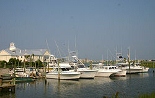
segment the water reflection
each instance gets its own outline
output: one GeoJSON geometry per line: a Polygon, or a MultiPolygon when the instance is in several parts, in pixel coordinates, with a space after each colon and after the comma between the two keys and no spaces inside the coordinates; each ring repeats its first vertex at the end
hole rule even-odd
{"type": "MultiPolygon", "coordinates": [[[[113,87],[110,86],[113,81],[114,80],[110,78],[96,77],[94,78],[96,79],[81,79],[77,81],[67,80],[60,80],[60,81],[52,79],[47,79],[47,87],[49,92],[51,92],[51,96],[60,97],[72,98],[73,96],[74,98],[85,97],[94,98],[96,95],[101,97],[106,96],[110,96],[116,92],[113,88],[113,87]]],[[[126,78],[122,77],[121,80],[126,78]]]]}
{"type": "Polygon", "coordinates": [[[15,93],[9,92],[0,92],[0,98],[16,98],[15,93]]]}

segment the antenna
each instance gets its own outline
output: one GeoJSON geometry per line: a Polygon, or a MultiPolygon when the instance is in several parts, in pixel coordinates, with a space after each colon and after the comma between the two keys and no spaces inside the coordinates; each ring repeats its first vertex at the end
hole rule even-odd
{"type": "Polygon", "coordinates": [[[76,42],[77,44],[76,39],[76,35],[75,37],[75,49],[76,55],[78,58],[78,54],[77,45],[76,42]]]}
{"type": "Polygon", "coordinates": [[[61,54],[58,46],[56,42],[55,40],[55,43],[58,50],[59,55],[61,58],[61,54]]]}
{"type": "Polygon", "coordinates": [[[128,47],[128,54],[127,55],[130,62],[130,47],[128,47]]]}
{"type": "Polygon", "coordinates": [[[137,59],[136,56],[136,49],[135,52],[135,61],[137,59]]]}
{"type": "Polygon", "coordinates": [[[69,40],[68,42],[68,62],[70,59],[70,53],[69,44],[69,40]]]}
{"type": "Polygon", "coordinates": [[[51,53],[49,47],[47,40],[46,38],[46,44],[49,52],[51,53]]]}

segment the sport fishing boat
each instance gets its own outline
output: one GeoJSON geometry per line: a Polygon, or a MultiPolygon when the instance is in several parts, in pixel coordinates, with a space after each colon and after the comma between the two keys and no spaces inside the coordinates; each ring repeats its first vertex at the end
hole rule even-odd
{"type": "Polygon", "coordinates": [[[69,64],[70,63],[61,63],[56,66],[52,68],[54,69],[53,70],[46,74],[46,78],[49,79],[55,79],[66,80],[70,80],[79,79],[80,77],[80,72],[70,71],[71,67],[69,64]]]}
{"type": "Polygon", "coordinates": [[[124,70],[128,71],[125,73],[129,74],[140,73],[148,72],[149,68],[142,66],[141,66],[138,64],[130,64],[130,67],[128,63],[119,63],[119,67],[123,70],[124,70]]]}
{"type": "Polygon", "coordinates": [[[78,56],[71,56],[74,58],[74,62],[69,64],[77,71],[81,73],[80,78],[91,79],[93,79],[95,77],[97,70],[95,69],[90,68],[92,67],[87,67],[76,57],[78,56]]]}
{"type": "Polygon", "coordinates": [[[98,70],[95,76],[100,77],[108,77],[116,74],[116,75],[120,73],[118,72],[122,72],[122,70],[118,68],[115,67],[117,66],[102,66],[96,69],[98,69],[98,70]]]}
{"type": "Polygon", "coordinates": [[[94,78],[97,71],[98,70],[93,70],[95,69],[88,68],[83,65],[78,65],[77,71],[81,73],[80,78],[84,78],[87,79],[85,78],[91,79],[92,78],[93,79],[94,78]]]}
{"type": "Polygon", "coordinates": [[[112,76],[121,77],[125,77],[127,72],[127,71],[123,69],[118,67],[119,66],[116,66],[113,68],[120,69],[117,73],[112,74],[112,76]]]}

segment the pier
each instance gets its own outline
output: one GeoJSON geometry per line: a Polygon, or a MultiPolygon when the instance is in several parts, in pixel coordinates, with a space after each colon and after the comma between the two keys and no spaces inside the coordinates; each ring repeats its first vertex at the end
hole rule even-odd
{"type": "Polygon", "coordinates": [[[8,74],[4,74],[5,71],[6,73],[7,69],[1,69],[0,72],[1,70],[0,75],[0,92],[15,92],[15,82],[13,81],[15,81],[13,77],[12,76],[8,74]],[[3,73],[2,74],[2,72],[3,72],[3,73]]]}

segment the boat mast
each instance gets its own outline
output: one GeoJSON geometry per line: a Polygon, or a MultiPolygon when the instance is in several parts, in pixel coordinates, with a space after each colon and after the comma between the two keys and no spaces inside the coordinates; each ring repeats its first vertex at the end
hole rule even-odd
{"type": "Polygon", "coordinates": [[[107,51],[107,67],[109,65],[108,60],[108,48],[107,51]]]}
{"type": "MultiPolygon", "coordinates": [[[[49,57],[49,58],[47,62],[47,66],[46,67],[48,67],[48,71],[49,73],[49,68],[50,56],[49,57]]],[[[50,54],[51,56],[51,54],[47,40],[46,38],[46,42],[48,50],[50,54]]],[[[35,72],[36,70],[36,62],[35,64],[35,72]]],[[[45,68],[45,69],[46,69],[47,68],[45,68]]]]}
{"type": "Polygon", "coordinates": [[[70,61],[70,53],[69,44],[69,40],[68,42],[68,61],[70,61]]]}
{"type": "Polygon", "coordinates": [[[116,59],[115,57],[116,61],[115,60],[117,66],[118,61],[117,52],[117,45],[116,47],[116,51],[115,49],[116,53],[116,59]]]}
{"type": "Polygon", "coordinates": [[[77,44],[76,35],[75,37],[75,54],[78,58],[78,54],[77,45],[76,42],[77,44]]]}
{"type": "Polygon", "coordinates": [[[49,47],[49,46],[46,38],[46,43],[49,53],[51,53],[49,47]]]}
{"type": "Polygon", "coordinates": [[[128,58],[129,70],[129,74],[130,72],[130,46],[128,49],[128,58]]]}

